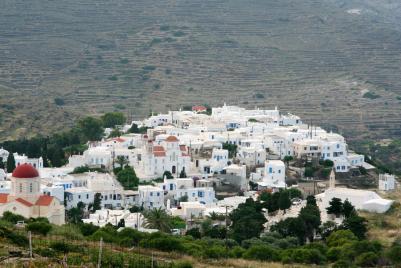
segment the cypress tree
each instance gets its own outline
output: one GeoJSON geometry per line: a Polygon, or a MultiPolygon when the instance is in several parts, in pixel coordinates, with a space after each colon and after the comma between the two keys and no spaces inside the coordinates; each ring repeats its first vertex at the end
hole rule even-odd
{"type": "Polygon", "coordinates": [[[10,152],[7,159],[7,172],[11,173],[12,172],[13,172],[16,166],[15,163],[15,159],[13,153],[10,152]]]}

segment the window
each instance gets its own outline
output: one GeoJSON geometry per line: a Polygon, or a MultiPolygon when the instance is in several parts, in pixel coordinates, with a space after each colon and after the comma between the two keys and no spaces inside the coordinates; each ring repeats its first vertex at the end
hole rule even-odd
{"type": "Polygon", "coordinates": [[[81,195],[78,195],[78,199],[81,199],[81,195]]]}
{"type": "Polygon", "coordinates": [[[272,167],[269,167],[269,172],[270,174],[274,172],[273,171],[272,167]]]}
{"type": "Polygon", "coordinates": [[[86,199],[89,199],[89,194],[87,194],[86,197],[86,199]]]}
{"type": "Polygon", "coordinates": [[[33,191],[33,186],[31,182],[30,184],[30,193],[34,192],[33,191]]]}
{"type": "Polygon", "coordinates": [[[157,192],[157,196],[160,196],[160,192],[157,192]]]}
{"type": "Polygon", "coordinates": [[[150,196],[153,196],[153,192],[150,192],[150,196]]]}
{"type": "Polygon", "coordinates": [[[23,189],[22,183],[19,184],[19,189],[20,193],[22,193],[22,189],[23,189]]]}

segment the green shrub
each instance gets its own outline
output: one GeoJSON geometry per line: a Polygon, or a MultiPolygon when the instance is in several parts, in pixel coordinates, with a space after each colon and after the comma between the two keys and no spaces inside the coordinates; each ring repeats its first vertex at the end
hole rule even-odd
{"type": "Polygon", "coordinates": [[[211,258],[216,259],[221,258],[225,256],[226,256],[226,250],[223,246],[215,245],[214,246],[206,248],[204,252],[204,253],[207,258],[211,258]]]}
{"type": "Polygon", "coordinates": [[[140,242],[140,246],[147,248],[151,248],[158,249],[160,250],[169,252],[170,251],[179,251],[183,249],[183,248],[182,244],[179,239],[173,237],[169,237],[165,236],[167,237],[162,237],[147,239],[143,240],[140,242]]]}
{"type": "Polygon", "coordinates": [[[119,267],[123,268],[124,266],[124,256],[122,253],[110,252],[105,252],[104,256],[103,254],[101,265],[102,263],[102,267],[108,267],[119,268],[119,267]]]}
{"type": "Polygon", "coordinates": [[[345,260],[339,260],[333,264],[332,268],[348,268],[352,267],[351,263],[349,261],[345,260]]]}
{"type": "Polygon", "coordinates": [[[191,268],[193,267],[191,263],[188,261],[177,261],[179,262],[174,262],[172,266],[172,268],[191,268]]]}
{"type": "Polygon", "coordinates": [[[321,264],[325,262],[326,260],[325,256],[318,250],[316,249],[296,248],[292,253],[292,258],[293,262],[299,263],[312,264],[321,264]]]}
{"type": "Polygon", "coordinates": [[[34,253],[39,255],[43,257],[45,257],[52,258],[57,256],[56,252],[51,248],[36,248],[35,250],[34,248],[34,253]]]}
{"type": "Polygon", "coordinates": [[[391,248],[390,247],[386,253],[387,258],[394,264],[397,265],[401,264],[401,246],[397,245],[393,245],[391,248]]]}
{"type": "Polygon", "coordinates": [[[356,257],[355,264],[360,267],[373,267],[377,265],[379,258],[374,252],[366,252],[356,257]]]}
{"type": "Polygon", "coordinates": [[[66,253],[71,252],[80,252],[81,250],[79,246],[68,243],[64,241],[55,241],[57,242],[52,242],[49,247],[54,250],[58,252],[66,253]]]}
{"type": "Polygon", "coordinates": [[[124,228],[122,231],[118,232],[118,236],[120,240],[120,244],[126,246],[131,246],[138,245],[141,240],[146,238],[146,233],[141,232],[131,228],[124,228]]]}
{"type": "Polygon", "coordinates": [[[265,245],[255,245],[246,250],[243,254],[243,258],[248,259],[258,260],[265,261],[275,261],[279,260],[279,256],[278,251],[269,246],[265,245]]]}
{"type": "Polygon", "coordinates": [[[232,248],[229,252],[229,256],[233,258],[241,258],[245,251],[245,249],[243,249],[243,248],[239,246],[236,246],[232,248]]]}
{"type": "Polygon", "coordinates": [[[3,213],[2,220],[15,224],[19,221],[27,221],[27,219],[20,215],[12,213],[12,212],[7,211],[3,213]]]}
{"type": "Polygon", "coordinates": [[[18,246],[22,246],[23,247],[27,246],[29,242],[27,237],[23,235],[17,233],[9,229],[5,228],[1,228],[0,231],[0,235],[6,238],[12,243],[18,246]]]}
{"type": "Polygon", "coordinates": [[[350,242],[358,240],[357,239],[357,237],[349,230],[339,230],[331,233],[327,239],[327,245],[330,247],[340,246],[350,242]]]}
{"type": "Polygon", "coordinates": [[[99,227],[92,224],[81,223],[80,225],[79,223],[79,229],[83,236],[89,236],[95,233],[99,228],[99,227]]]}
{"type": "Polygon", "coordinates": [[[328,250],[326,255],[328,260],[331,261],[336,261],[340,259],[341,259],[342,255],[343,252],[341,247],[333,247],[328,250]]]}
{"type": "Polygon", "coordinates": [[[26,228],[27,228],[27,230],[37,234],[46,235],[49,233],[52,228],[52,227],[49,223],[43,222],[37,221],[39,222],[33,222],[28,224],[26,228]]]}

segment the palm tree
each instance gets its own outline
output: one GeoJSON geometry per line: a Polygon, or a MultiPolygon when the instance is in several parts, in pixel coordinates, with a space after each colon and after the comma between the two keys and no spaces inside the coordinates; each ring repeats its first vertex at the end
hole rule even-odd
{"type": "Polygon", "coordinates": [[[144,223],[145,228],[156,229],[157,229],[163,232],[170,233],[171,231],[171,219],[164,209],[160,208],[155,208],[144,213],[145,221],[145,225],[144,223]]]}

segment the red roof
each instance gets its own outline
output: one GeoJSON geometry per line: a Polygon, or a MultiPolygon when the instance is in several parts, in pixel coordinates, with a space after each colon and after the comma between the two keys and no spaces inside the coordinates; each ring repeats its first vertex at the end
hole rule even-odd
{"type": "Polygon", "coordinates": [[[180,150],[186,152],[187,150],[186,146],[184,145],[180,145],[180,150]]]}
{"type": "Polygon", "coordinates": [[[166,156],[166,153],[163,151],[156,151],[155,153],[154,151],[154,156],[157,157],[162,157],[166,156]]]}
{"type": "Polygon", "coordinates": [[[31,165],[26,163],[16,167],[13,172],[12,175],[14,178],[35,178],[39,176],[39,174],[37,170],[31,165]]]}
{"type": "Polygon", "coordinates": [[[208,109],[204,106],[200,105],[196,106],[194,106],[192,107],[192,111],[197,111],[198,112],[205,111],[208,109]]]}
{"type": "Polygon", "coordinates": [[[178,142],[178,141],[177,137],[173,136],[170,136],[166,138],[166,142],[178,142]]]}
{"type": "Polygon", "coordinates": [[[154,152],[157,152],[155,151],[160,152],[164,152],[165,151],[163,146],[154,146],[153,149],[154,152]]]}
{"type": "Polygon", "coordinates": [[[8,201],[8,195],[10,194],[0,193],[0,203],[7,203],[8,201]]]}
{"type": "Polygon", "coordinates": [[[24,205],[29,207],[33,206],[33,204],[21,198],[17,198],[15,201],[19,202],[24,205]]]}
{"type": "Polygon", "coordinates": [[[123,139],[119,137],[115,138],[112,140],[115,141],[122,143],[120,142],[125,142],[125,139],[123,139]]]}
{"type": "Polygon", "coordinates": [[[36,201],[35,205],[42,206],[49,206],[53,200],[53,197],[51,196],[45,195],[41,195],[37,201],[36,201]]]}

